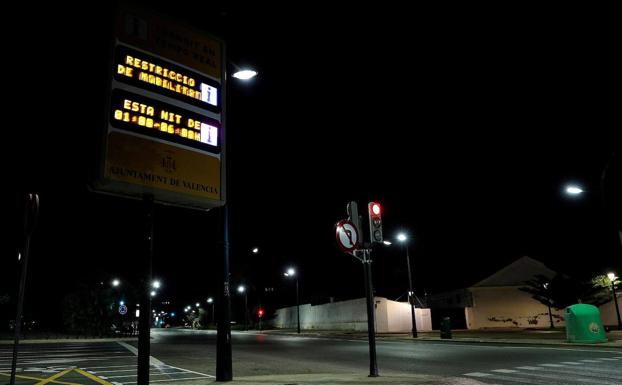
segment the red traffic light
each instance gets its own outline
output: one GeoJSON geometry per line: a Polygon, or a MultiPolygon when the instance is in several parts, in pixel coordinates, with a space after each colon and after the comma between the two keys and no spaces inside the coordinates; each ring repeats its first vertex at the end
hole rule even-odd
{"type": "Polygon", "coordinates": [[[262,318],[264,315],[264,310],[263,308],[259,308],[257,313],[259,318],[262,318]]]}
{"type": "Polygon", "coordinates": [[[380,204],[373,202],[371,206],[372,212],[375,215],[380,215],[381,211],[381,207],[380,204]]]}

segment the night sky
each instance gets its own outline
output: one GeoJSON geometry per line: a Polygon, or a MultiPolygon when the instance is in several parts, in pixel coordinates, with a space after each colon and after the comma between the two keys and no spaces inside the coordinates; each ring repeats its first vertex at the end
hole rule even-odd
{"type": "MultiPolygon", "coordinates": [[[[490,11],[451,9],[343,8],[312,6],[296,8],[263,8],[176,1],[177,7],[153,7],[161,13],[226,39],[230,62],[255,67],[260,75],[250,83],[231,82],[228,116],[232,284],[245,283],[253,287],[249,303],[265,302],[273,306],[293,303],[293,285],[281,276],[287,265],[298,267],[303,302],[363,297],[362,267],[354,258],[336,249],[333,224],[346,216],[346,202],[356,199],[362,211],[371,199],[383,203],[384,237],[391,239],[402,229],[411,235],[410,251],[417,295],[469,286],[525,254],[569,274],[584,278],[613,269],[622,275],[622,250],[617,232],[621,227],[621,166],[619,111],[619,66],[611,27],[587,15],[568,17],[555,12],[490,11]],[[562,195],[567,182],[577,182],[588,191],[577,199],[562,195]],[[610,161],[604,185],[600,177],[610,161]],[[268,299],[264,287],[276,289],[268,299]]],[[[86,8],[22,10],[26,23],[7,32],[5,60],[12,72],[5,79],[5,92],[16,92],[6,130],[4,167],[9,170],[3,203],[5,237],[1,244],[0,293],[16,293],[23,202],[26,192],[39,192],[41,201],[40,222],[32,242],[26,311],[36,317],[48,311],[57,316],[59,300],[80,283],[95,284],[117,277],[135,282],[141,271],[143,221],[140,202],[90,193],[86,186],[97,149],[94,139],[104,124],[111,7],[102,4],[86,8]]],[[[163,281],[162,296],[179,308],[216,294],[219,252],[219,210],[208,212],[156,206],[154,275],[163,281]]],[[[405,251],[396,245],[374,251],[374,282],[377,295],[395,299],[407,290],[405,251]]]]}

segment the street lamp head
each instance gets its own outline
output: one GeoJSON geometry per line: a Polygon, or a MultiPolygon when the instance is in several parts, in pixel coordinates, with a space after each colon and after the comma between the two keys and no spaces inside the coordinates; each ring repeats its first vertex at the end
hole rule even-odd
{"type": "Polygon", "coordinates": [[[125,305],[125,303],[122,299],[119,303],[121,306],[125,305]]]}
{"type": "Polygon", "coordinates": [[[156,291],[151,291],[150,294],[153,298],[156,294],[156,291]]]}
{"type": "Polygon", "coordinates": [[[616,275],[612,272],[611,272],[607,274],[608,279],[612,282],[616,280],[617,279],[616,275]]]}
{"type": "Polygon", "coordinates": [[[213,304],[213,299],[214,298],[210,297],[207,299],[207,303],[211,304],[212,302],[213,304]]]}
{"type": "Polygon", "coordinates": [[[112,286],[114,287],[118,287],[120,284],[120,280],[118,279],[114,279],[112,282],[112,286]]]}
{"type": "Polygon", "coordinates": [[[384,245],[388,246],[392,245],[392,242],[385,240],[383,241],[384,245]]]}
{"type": "Polygon", "coordinates": [[[259,251],[260,250],[256,247],[252,249],[252,253],[257,254],[259,251]]]}
{"type": "Polygon", "coordinates": [[[200,303],[198,302],[194,305],[198,308],[200,305],[200,303]]]}
{"type": "Polygon", "coordinates": [[[403,242],[404,242],[408,239],[407,238],[406,234],[403,233],[399,233],[397,237],[398,241],[403,242]]]}
{"type": "Polygon", "coordinates": [[[240,80],[245,80],[243,81],[249,80],[253,78],[258,74],[256,71],[248,69],[239,69],[239,70],[233,73],[233,77],[240,80]]]}
{"type": "Polygon", "coordinates": [[[161,286],[161,282],[158,280],[154,280],[152,283],[152,287],[156,289],[159,289],[161,286]]]}
{"type": "Polygon", "coordinates": [[[287,272],[287,276],[295,276],[296,272],[294,268],[288,268],[287,272]]]}
{"type": "Polygon", "coordinates": [[[584,192],[584,190],[583,189],[576,185],[568,185],[565,190],[566,194],[575,196],[580,194],[584,192]]]}
{"type": "Polygon", "coordinates": [[[239,285],[237,289],[239,293],[244,293],[245,291],[245,287],[243,285],[239,285]]]}

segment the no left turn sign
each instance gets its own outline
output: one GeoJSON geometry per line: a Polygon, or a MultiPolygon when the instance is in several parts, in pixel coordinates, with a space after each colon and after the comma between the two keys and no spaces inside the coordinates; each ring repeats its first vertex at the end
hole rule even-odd
{"type": "Polygon", "coordinates": [[[358,248],[359,244],[359,236],[358,231],[356,227],[351,221],[347,220],[342,220],[336,223],[336,237],[337,243],[341,250],[347,253],[350,253],[358,248]]]}

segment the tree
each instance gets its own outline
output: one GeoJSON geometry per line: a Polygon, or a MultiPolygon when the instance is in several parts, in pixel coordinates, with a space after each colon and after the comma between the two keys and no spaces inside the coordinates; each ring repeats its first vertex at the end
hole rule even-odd
{"type": "Polygon", "coordinates": [[[526,286],[518,289],[532,295],[532,298],[547,306],[549,315],[550,324],[550,328],[554,328],[553,318],[551,308],[554,308],[559,310],[564,309],[568,306],[581,301],[580,288],[573,279],[561,274],[556,274],[553,278],[549,278],[543,275],[536,275],[530,281],[525,282],[526,286]]]}

